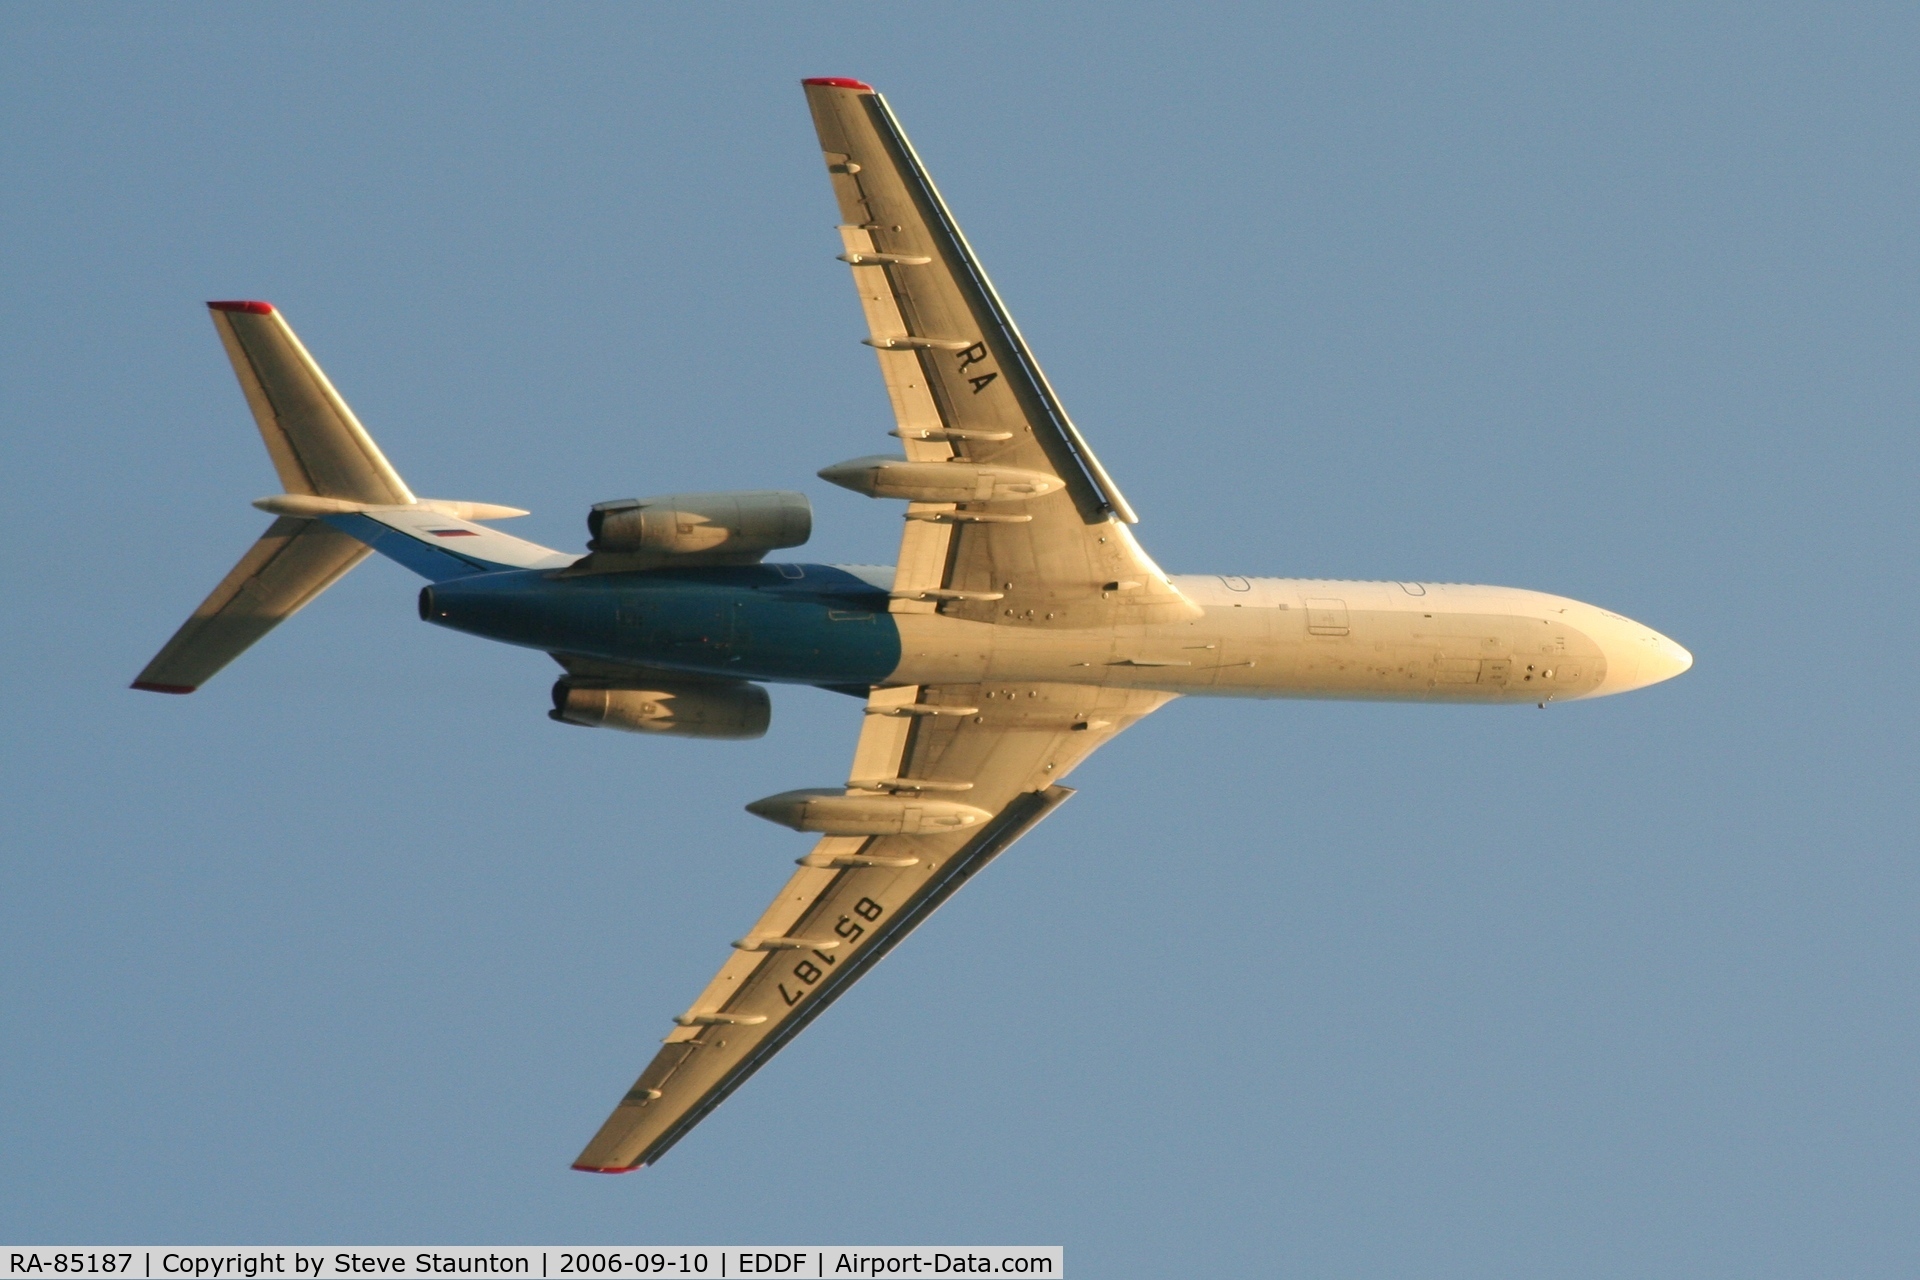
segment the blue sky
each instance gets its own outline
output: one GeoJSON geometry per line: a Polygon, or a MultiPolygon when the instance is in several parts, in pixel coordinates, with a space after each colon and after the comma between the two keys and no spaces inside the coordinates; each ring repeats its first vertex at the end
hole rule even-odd
{"type": "Polygon", "coordinates": [[[0,11],[0,352],[6,733],[0,740],[0,1239],[93,1242],[1061,1242],[1082,1275],[1876,1276],[1917,1268],[1915,634],[1917,17],[1904,7],[377,6],[17,6],[0,11]],[[1116,742],[1074,775],[1081,795],[941,912],[655,1168],[616,1180],[565,1168],[805,843],[741,812],[746,799],[841,777],[858,719],[840,696],[782,690],[760,743],[650,742],[546,721],[547,658],[420,626],[405,571],[371,562],[189,700],[124,687],[265,522],[246,502],[276,486],[201,300],[259,296],[277,302],[417,492],[532,507],[514,532],[574,549],[593,501],[676,490],[794,486],[815,501],[814,560],[890,562],[896,514],[813,479],[817,467],[886,445],[887,410],[834,234],[799,77],[865,77],[887,92],[1072,412],[1143,517],[1139,537],[1170,571],[1498,582],[1563,592],[1642,618],[1697,654],[1691,674],[1635,696],[1541,711],[1184,700],[1116,742]]]}

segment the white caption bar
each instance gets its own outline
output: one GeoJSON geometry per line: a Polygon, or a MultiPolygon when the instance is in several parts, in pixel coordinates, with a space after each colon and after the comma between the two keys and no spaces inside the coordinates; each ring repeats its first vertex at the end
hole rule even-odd
{"type": "Polygon", "coordinates": [[[710,1246],[330,1246],[326,1247],[136,1246],[0,1246],[0,1277],[127,1277],[142,1280],[335,1280],[340,1277],[425,1276],[517,1276],[537,1280],[628,1280],[633,1277],[692,1277],[704,1280],[774,1277],[780,1280],[825,1280],[842,1277],[1015,1276],[1056,1278],[1064,1276],[1062,1246],[798,1246],[776,1247],[710,1246]]]}

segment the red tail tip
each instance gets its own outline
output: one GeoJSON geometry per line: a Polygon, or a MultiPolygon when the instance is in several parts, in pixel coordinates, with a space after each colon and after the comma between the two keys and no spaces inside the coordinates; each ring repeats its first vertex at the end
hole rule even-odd
{"type": "Polygon", "coordinates": [[[632,1166],[620,1167],[599,1167],[576,1163],[570,1167],[578,1171],[606,1174],[620,1174],[632,1172],[641,1167],[637,1164],[632,1166]]]}
{"type": "Polygon", "coordinates": [[[872,86],[855,79],[840,77],[820,77],[803,79],[803,85],[837,87],[869,92],[874,92],[872,86]]]}
{"type": "Polygon", "coordinates": [[[137,690],[180,695],[190,694],[196,691],[196,686],[173,685],[142,681],[136,681],[130,687],[137,690]]]}
{"type": "Polygon", "coordinates": [[[272,304],[262,301],[230,300],[228,301],[210,301],[205,305],[214,310],[264,315],[273,313],[274,309],[272,304]]]}

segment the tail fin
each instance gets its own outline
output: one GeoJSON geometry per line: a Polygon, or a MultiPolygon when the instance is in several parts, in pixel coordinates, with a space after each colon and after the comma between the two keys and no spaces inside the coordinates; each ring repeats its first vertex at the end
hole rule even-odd
{"type": "Polygon", "coordinates": [[[132,683],[134,689],[177,694],[190,693],[284,620],[326,589],[372,552],[369,546],[318,521],[280,517],[267,530],[132,683]]]}
{"type": "MultiPolygon", "coordinates": [[[[286,493],[373,503],[412,504],[416,499],[272,304],[253,301],[215,301],[207,305],[286,493]]],[[[372,548],[317,520],[282,517],[274,522],[133,682],[134,689],[188,694],[363,560],[372,548]]]]}
{"type": "Polygon", "coordinates": [[[416,500],[280,314],[270,303],[249,301],[209,302],[211,317],[225,347],[286,493],[382,504],[412,504],[416,500]]]}
{"type": "Polygon", "coordinates": [[[570,558],[466,522],[525,514],[516,508],[417,500],[276,309],[263,301],[218,301],[207,304],[285,491],[255,504],[279,517],[132,683],[135,689],[188,694],[358,564],[376,547],[430,577],[453,576],[520,564],[568,563],[570,558]],[[486,546],[490,556],[456,556],[431,545],[457,531],[486,546]]]}

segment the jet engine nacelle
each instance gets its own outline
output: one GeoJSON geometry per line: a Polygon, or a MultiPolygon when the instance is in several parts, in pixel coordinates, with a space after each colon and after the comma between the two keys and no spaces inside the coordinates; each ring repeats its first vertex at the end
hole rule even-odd
{"type": "Polygon", "coordinates": [[[770,723],[770,699],[764,687],[746,682],[681,683],[669,681],[650,681],[643,685],[623,685],[563,677],[553,685],[553,720],[589,727],[605,727],[634,732],[717,739],[750,739],[764,736],[770,723]]]}
{"type": "Polygon", "coordinates": [[[651,498],[618,500],[596,504],[589,513],[590,549],[595,552],[724,558],[731,562],[754,562],[771,550],[802,545],[811,536],[811,507],[804,493],[785,491],[739,491],[735,492],[669,494],[651,498]]]}

